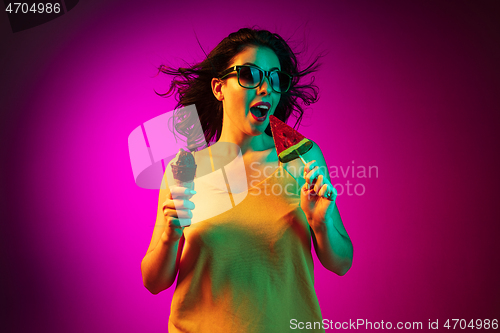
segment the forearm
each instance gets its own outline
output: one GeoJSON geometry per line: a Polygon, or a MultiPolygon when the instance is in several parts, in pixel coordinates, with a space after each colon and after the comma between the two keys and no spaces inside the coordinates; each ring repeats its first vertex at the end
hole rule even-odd
{"type": "Polygon", "coordinates": [[[351,268],[353,257],[353,248],[352,243],[348,236],[342,234],[338,231],[333,222],[333,217],[327,217],[325,221],[317,223],[311,223],[313,226],[313,239],[316,252],[319,259],[323,266],[329,270],[339,275],[344,275],[351,268]]]}
{"type": "Polygon", "coordinates": [[[145,255],[141,263],[141,268],[144,286],[152,293],[156,294],[170,287],[174,283],[177,272],[177,255],[180,244],[179,240],[172,242],[168,242],[162,237],[158,242],[156,248],[145,255]]]}

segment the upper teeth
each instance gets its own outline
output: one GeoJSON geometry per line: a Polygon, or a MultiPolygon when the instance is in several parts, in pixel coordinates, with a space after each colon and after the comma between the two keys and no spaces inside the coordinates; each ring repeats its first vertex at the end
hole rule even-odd
{"type": "Polygon", "coordinates": [[[264,105],[259,105],[255,107],[259,108],[268,110],[270,108],[268,106],[264,105]]]}

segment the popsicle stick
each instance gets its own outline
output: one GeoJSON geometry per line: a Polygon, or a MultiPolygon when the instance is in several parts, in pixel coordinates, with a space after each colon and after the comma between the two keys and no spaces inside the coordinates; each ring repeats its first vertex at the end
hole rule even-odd
{"type": "Polygon", "coordinates": [[[304,164],[305,166],[307,163],[297,149],[294,150],[297,152],[297,153],[299,157],[304,164]]]}
{"type": "MultiPolygon", "coordinates": [[[[329,188],[326,193],[325,191],[324,197],[332,202],[331,197],[333,193],[329,188]]],[[[297,152],[297,153],[299,157],[304,164],[305,166],[307,163],[297,149],[294,150],[297,152]]]]}

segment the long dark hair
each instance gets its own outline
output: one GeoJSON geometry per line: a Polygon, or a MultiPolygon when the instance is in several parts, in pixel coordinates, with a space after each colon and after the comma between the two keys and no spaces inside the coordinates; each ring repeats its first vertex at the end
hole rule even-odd
{"type": "MultiPolygon", "coordinates": [[[[267,47],[274,51],[278,58],[281,66],[281,70],[293,76],[291,87],[287,93],[282,94],[274,114],[277,118],[285,122],[293,113],[297,119],[295,127],[299,127],[304,111],[302,104],[307,106],[318,101],[318,88],[314,83],[314,77],[309,84],[300,84],[301,78],[316,71],[319,66],[319,56],[308,66],[304,70],[299,70],[299,65],[295,54],[287,43],[280,35],[264,30],[259,30],[251,28],[243,28],[225,38],[207,55],[206,59],[201,62],[188,67],[174,68],[162,65],[158,72],[174,76],[168,91],[160,96],[169,96],[175,93],[178,102],[174,116],[176,131],[187,138],[188,147],[192,150],[203,147],[205,142],[217,141],[220,137],[222,129],[223,113],[222,102],[216,99],[211,89],[211,80],[220,76],[220,73],[227,69],[232,59],[246,47],[251,45],[267,47]],[[184,112],[180,107],[195,104],[201,124],[202,130],[194,130],[196,126],[191,112],[184,112]]],[[[269,125],[265,133],[272,136],[269,125]]]]}

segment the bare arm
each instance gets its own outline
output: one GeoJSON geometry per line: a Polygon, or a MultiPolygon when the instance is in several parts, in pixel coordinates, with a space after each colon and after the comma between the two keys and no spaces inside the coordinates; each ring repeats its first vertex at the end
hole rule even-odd
{"type": "Polygon", "coordinates": [[[298,180],[301,187],[301,206],[305,213],[312,231],[313,231],[313,242],[316,253],[323,266],[329,270],[339,275],[343,275],[351,268],[353,257],[353,246],[348,234],[343,224],[336,202],[336,192],[331,184],[327,166],[322,153],[318,146],[316,144],[304,157],[309,163],[304,167],[304,172],[298,180]],[[334,191],[334,195],[331,199],[326,197],[328,191],[334,191]]]}
{"type": "Polygon", "coordinates": [[[335,204],[334,216],[328,216],[324,223],[311,223],[316,226],[313,231],[313,244],[318,257],[323,266],[329,270],[339,275],[345,275],[352,265],[353,255],[353,245],[343,226],[339,212],[335,204]]]}
{"type": "Polygon", "coordinates": [[[156,294],[170,287],[175,280],[177,273],[183,246],[183,228],[180,223],[179,218],[191,219],[192,215],[191,210],[195,205],[187,199],[191,196],[190,189],[183,187],[179,187],[173,188],[171,194],[165,179],[160,190],[158,205],[157,216],[152,238],[148,250],[141,263],[141,269],[144,285],[151,293],[156,294]]]}

